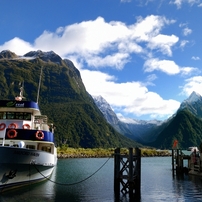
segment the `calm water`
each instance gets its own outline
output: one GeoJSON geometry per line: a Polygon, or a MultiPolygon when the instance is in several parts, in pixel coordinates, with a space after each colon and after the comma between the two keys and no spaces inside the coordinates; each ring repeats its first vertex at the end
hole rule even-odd
{"type": "MultiPolygon", "coordinates": [[[[7,192],[0,195],[0,202],[40,202],[44,201],[48,202],[51,201],[64,202],[114,202],[113,184],[114,176],[114,162],[112,157],[97,173],[83,182],[75,184],[90,176],[104,164],[107,160],[107,158],[94,158],[92,159],[67,159],[59,160],[58,164],[51,178],[53,182],[47,181],[12,191],[7,192]]],[[[141,159],[142,163],[141,165],[142,169],[141,182],[141,202],[165,201],[174,202],[191,202],[202,201],[202,181],[196,177],[186,176],[182,179],[172,178],[171,161],[171,157],[153,157],[147,158],[145,157],[141,159]]],[[[128,201],[126,197],[121,199],[125,202],[128,201]]]]}

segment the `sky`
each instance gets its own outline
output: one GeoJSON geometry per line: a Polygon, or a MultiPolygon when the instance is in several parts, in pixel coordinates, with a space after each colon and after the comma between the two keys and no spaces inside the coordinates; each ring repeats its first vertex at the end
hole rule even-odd
{"type": "Polygon", "coordinates": [[[94,96],[102,96],[110,105],[120,119],[124,117],[141,120],[165,120],[175,113],[183,100],[187,99],[194,90],[202,96],[202,67],[201,63],[202,55],[202,28],[201,24],[202,14],[202,0],[56,0],[16,0],[1,0],[0,15],[0,51],[9,50],[21,56],[30,51],[41,50],[46,52],[53,51],[64,59],[70,59],[81,74],[82,79],[87,91],[94,96]]]}

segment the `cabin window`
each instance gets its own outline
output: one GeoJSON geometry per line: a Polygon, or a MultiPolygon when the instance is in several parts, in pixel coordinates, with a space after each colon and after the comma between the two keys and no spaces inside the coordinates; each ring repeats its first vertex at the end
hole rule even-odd
{"type": "Polygon", "coordinates": [[[31,120],[31,114],[29,113],[24,113],[24,119],[27,120],[31,120]]]}
{"type": "Polygon", "coordinates": [[[35,149],[35,145],[26,145],[26,148],[31,149],[35,149]]]}
{"type": "Polygon", "coordinates": [[[16,119],[18,119],[23,120],[24,118],[23,117],[23,113],[16,113],[16,119]]]}
{"type": "Polygon", "coordinates": [[[18,144],[14,144],[13,147],[19,147],[19,145],[18,144]]]}
{"type": "Polygon", "coordinates": [[[1,112],[0,115],[0,119],[11,119],[26,120],[31,120],[31,113],[19,112],[1,112]]]}
{"type": "Polygon", "coordinates": [[[6,119],[6,113],[4,112],[0,112],[0,119],[6,119]]]}
{"type": "Polygon", "coordinates": [[[15,117],[15,113],[13,112],[7,112],[7,114],[6,118],[9,119],[14,119],[15,117]]]}
{"type": "Polygon", "coordinates": [[[51,147],[49,146],[42,146],[41,150],[44,151],[51,153],[51,147]]]}

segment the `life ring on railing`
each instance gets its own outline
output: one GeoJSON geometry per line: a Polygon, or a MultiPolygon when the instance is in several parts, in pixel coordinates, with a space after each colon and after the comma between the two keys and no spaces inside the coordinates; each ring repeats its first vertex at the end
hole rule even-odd
{"type": "Polygon", "coordinates": [[[13,138],[17,137],[17,131],[14,129],[10,129],[7,133],[8,138],[12,139],[13,138]]]}
{"type": "Polygon", "coordinates": [[[35,135],[37,139],[41,140],[44,139],[44,133],[41,131],[37,131],[35,135]]]}
{"type": "Polygon", "coordinates": [[[30,125],[29,124],[25,124],[21,127],[24,129],[30,129],[30,125]]]}
{"type": "Polygon", "coordinates": [[[6,128],[6,124],[5,123],[1,123],[0,126],[0,131],[4,130],[6,128]]]}
{"type": "Polygon", "coordinates": [[[15,129],[19,126],[18,125],[14,123],[10,123],[12,124],[9,124],[8,128],[13,129],[15,129]]]}

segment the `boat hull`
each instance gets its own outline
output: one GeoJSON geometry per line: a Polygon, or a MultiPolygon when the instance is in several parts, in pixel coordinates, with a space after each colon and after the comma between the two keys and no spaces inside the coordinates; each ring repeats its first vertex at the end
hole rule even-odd
{"type": "Polygon", "coordinates": [[[39,181],[47,179],[52,173],[54,168],[57,163],[57,158],[55,155],[43,151],[26,149],[22,148],[6,147],[0,147],[0,191],[5,191],[5,190],[28,184],[39,181]]]}

